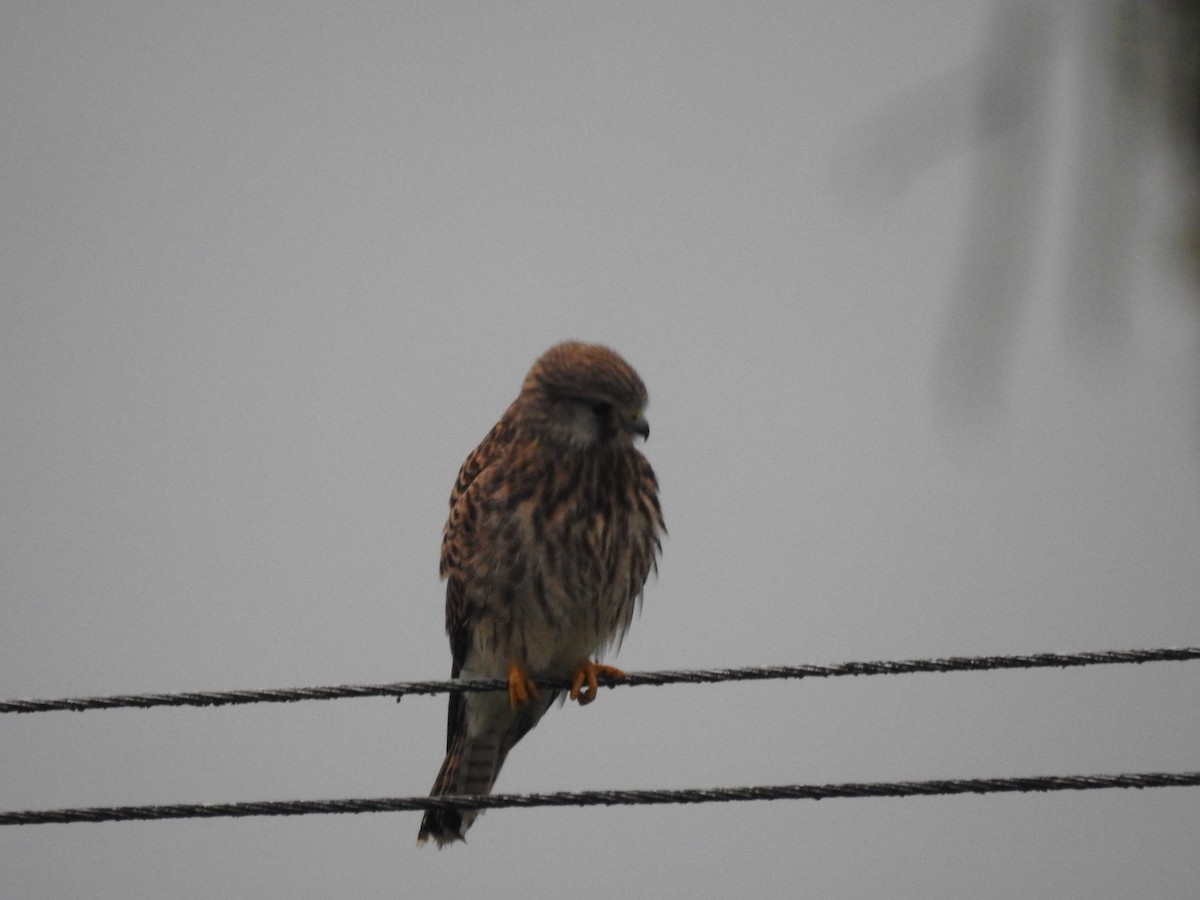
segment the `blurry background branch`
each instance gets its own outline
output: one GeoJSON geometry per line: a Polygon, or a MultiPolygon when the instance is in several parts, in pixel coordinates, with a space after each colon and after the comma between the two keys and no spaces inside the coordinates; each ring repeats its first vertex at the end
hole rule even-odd
{"type": "Polygon", "coordinates": [[[941,411],[950,421],[976,418],[999,406],[1030,301],[1030,289],[1044,235],[1054,97],[1063,57],[1072,58],[1071,81],[1077,88],[1067,112],[1076,133],[1066,164],[1072,192],[1060,266],[1063,334],[1070,347],[1105,360],[1119,353],[1129,331],[1138,219],[1149,164],[1165,165],[1175,220],[1165,228],[1154,222],[1150,233],[1170,235],[1154,249],[1156,265],[1164,257],[1190,270],[1194,296],[1200,295],[1200,3],[1193,0],[1091,0],[1081,3],[1010,0],[995,4],[980,57],[971,65],[901,96],[852,135],[838,180],[871,197],[900,190],[951,152],[969,146],[973,153],[967,217],[935,376],[941,411]]]}

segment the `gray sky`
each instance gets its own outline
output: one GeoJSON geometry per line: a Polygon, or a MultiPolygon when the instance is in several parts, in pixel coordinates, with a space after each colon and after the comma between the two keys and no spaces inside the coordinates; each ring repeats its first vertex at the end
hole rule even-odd
{"type": "MultiPolygon", "coordinates": [[[[512,398],[537,354],[567,336],[610,343],[637,367],[651,391],[651,442],[670,533],[660,571],[617,662],[644,669],[1200,644],[1200,462],[1197,323],[1185,279],[1171,269],[1170,169],[1150,165],[1136,222],[1130,309],[1113,353],[1074,355],[1061,299],[1072,146],[1079,133],[1069,55],[1052,67],[1040,226],[996,406],[949,412],[938,396],[962,262],[987,151],[964,139],[891,190],[855,191],[875,175],[853,151],[901,101],[974,70],[990,36],[988,3],[814,3],[562,4],[6,4],[0,12],[0,603],[0,697],[267,687],[445,677],[450,667],[436,560],[447,495],[459,464],[512,398]]],[[[655,809],[490,811],[464,847],[416,850],[417,814],[25,827],[0,829],[0,895],[15,897],[761,896],[974,898],[1194,897],[1200,812],[1194,788],[1141,792],[774,803],[655,809]]],[[[514,750],[496,788],[505,792],[794,783],[1197,769],[1199,665],[1175,665],[612,691],[591,707],[555,710],[514,750]]],[[[0,723],[0,809],[425,794],[442,759],[445,697],[219,709],[7,716],[0,723]]]]}

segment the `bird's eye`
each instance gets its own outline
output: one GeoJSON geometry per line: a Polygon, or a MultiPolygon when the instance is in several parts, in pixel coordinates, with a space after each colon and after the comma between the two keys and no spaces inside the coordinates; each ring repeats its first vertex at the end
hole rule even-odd
{"type": "Polygon", "coordinates": [[[591,404],[592,412],[598,417],[606,417],[611,414],[612,404],[608,403],[599,402],[591,404]]]}

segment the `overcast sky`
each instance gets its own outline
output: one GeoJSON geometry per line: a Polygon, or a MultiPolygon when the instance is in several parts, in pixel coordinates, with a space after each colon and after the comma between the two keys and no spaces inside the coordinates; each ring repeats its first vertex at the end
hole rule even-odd
{"type": "MultiPolygon", "coordinates": [[[[1200,367],[1194,287],[1176,267],[1172,167],[1151,146],[1128,213],[1119,316],[1081,343],[1069,306],[1079,150],[1089,132],[1071,20],[1007,20],[986,2],[567,4],[5,3],[0,20],[0,698],[311,685],[446,677],[451,666],[436,562],[447,497],[459,464],[515,395],[530,363],[553,342],[574,337],[613,345],[650,388],[650,443],[671,537],[617,663],[634,670],[1200,644],[1200,367]],[[995,138],[969,120],[977,78],[1000,47],[1036,76],[1035,123],[995,138]],[[1032,21],[1046,51],[1024,61],[1020,26],[1032,21]]],[[[1200,794],[1183,788],[1135,792],[488,812],[462,847],[416,849],[417,813],[0,828],[0,895],[7,897],[811,897],[994,898],[1195,897],[1200,794]]],[[[593,706],[556,708],[512,753],[496,789],[509,792],[1197,770],[1199,664],[1161,665],[606,691],[593,706]]],[[[418,795],[428,792],[444,753],[446,697],[7,717],[0,721],[0,809],[418,795]]]]}

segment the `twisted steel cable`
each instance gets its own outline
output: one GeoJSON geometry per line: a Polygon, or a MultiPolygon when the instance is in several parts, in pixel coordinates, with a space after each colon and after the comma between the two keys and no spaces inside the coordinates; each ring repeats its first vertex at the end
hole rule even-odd
{"type": "Polygon", "coordinates": [[[1183,772],[940,780],[812,785],[794,785],[672,790],[618,790],[546,793],[255,802],[104,807],[31,811],[0,812],[0,825],[17,825],[169,819],[390,812],[453,808],[473,809],[655,805],[800,799],[935,796],[939,795],[1074,791],[1109,789],[1141,789],[1159,787],[1200,786],[1200,772],[1183,772]]]}
{"type": "MultiPolygon", "coordinates": [[[[1060,668],[1200,659],[1200,647],[1185,647],[1062,654],[1000,655],[885,661],[850,662],[831,665],[764,666],[753,667],[632,672],[619,682],[601,681],[604,687],[656,686],[747,681],[1013,669],[1060,668]]],[[[468,680],[452,679],[371,684],[201,692],[132,694],[50,699],[19,699],[0,701],[0,713],[22,713],[172,706],[215,706],[260,703],[280,703],[360,697],[430,695],[446,693],[507,690],[507,682],[498,679],[468,680]]],[[[537,686],[550,689],[569,688],[569,682],[556,680],[536,680],[537,686]]]]}

